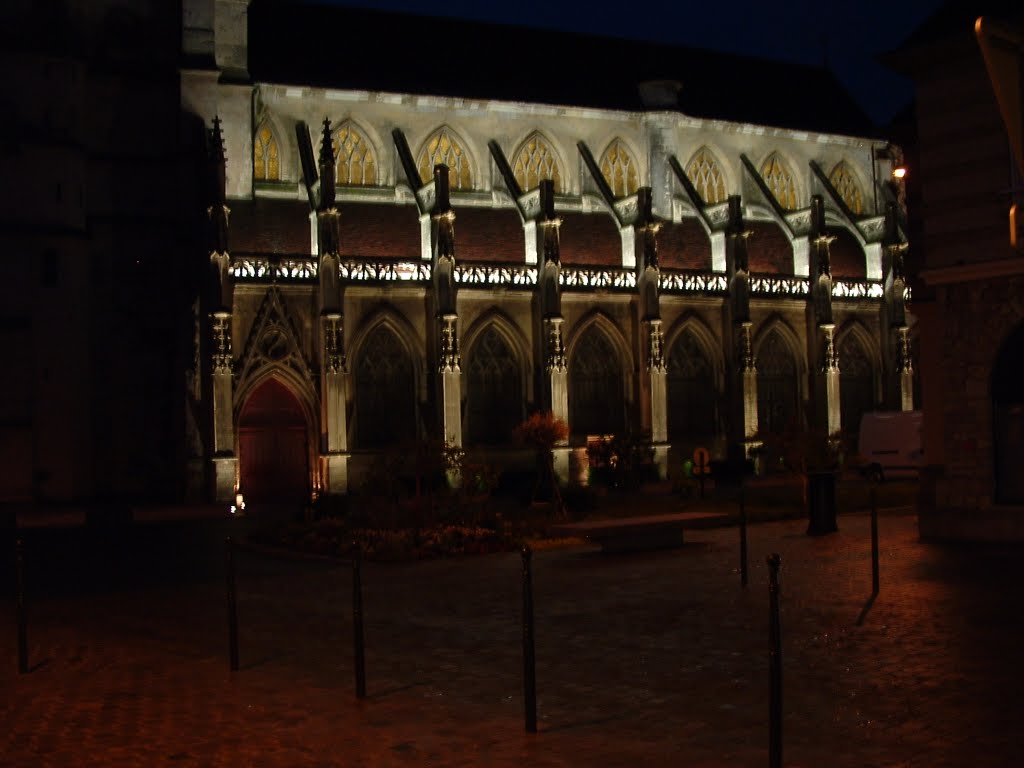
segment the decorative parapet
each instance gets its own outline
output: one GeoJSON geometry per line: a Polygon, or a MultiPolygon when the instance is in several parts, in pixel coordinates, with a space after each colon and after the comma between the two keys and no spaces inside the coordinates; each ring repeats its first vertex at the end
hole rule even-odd
{"type": "MultiPolygon", "coordinates": [[[[241,283],[309,283],[317,280],[317,265],[314,257],[233,256],[231,268],[232,276],[241,283]]],[[[340,278],[351,283],[405,283],[428,284],[432,276],[432,264],[420,261],[371,260],[349,259],[339,263],[340,278]]],[[[532,265],[500,263],[460,263],[455,266],[454,281],[465,287],[479,286],[487,288],[530,289],[538,284],[538,267],[532,265]]],[[[577,267],[561,265],[559,285],[569,290],[635,291],[637,285],[635,270],[607,267],[577,267]]],[[[661,269],[658,282],[659,292],[672,294],[726,295],[729,281],[724,273],[661,269]]],[[[809,283],[806,277],[755,274],[750,276],[750,290],[753,295],[804,299],[808,295],[809,283]]],[[[873,280],[835,279],[832,286],[832,297],[846,300],[880,300],[885,296],[882,281],[873,280]]],[[[911,299],[909,286],[904,292],[905,300],[911,299]]]]}

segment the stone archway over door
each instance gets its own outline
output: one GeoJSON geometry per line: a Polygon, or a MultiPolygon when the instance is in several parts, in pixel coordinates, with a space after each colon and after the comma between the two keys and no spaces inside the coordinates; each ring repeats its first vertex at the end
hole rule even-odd
{"type": "Polygon", "coordinates": [[[301,406],[290,390],[278,380],[271,378],[258,387],[249,397],[242,411],[239,421],[240,489],[248,502],[303,503],[308,501],[310,492],[308,428],[301,406]]]}
{"type": "Polygon", "coordinates": [[[993,461],[996,501],[1006,503],[1019,504],[1024,503],[1024,472],[1020,471],[1024,463],[1024,392],[1021,388],[1021,382],[1024,375],[1024,325],[1008,336],[1002,346],[992,369],[991,389],[992,397],[993,461]]]}

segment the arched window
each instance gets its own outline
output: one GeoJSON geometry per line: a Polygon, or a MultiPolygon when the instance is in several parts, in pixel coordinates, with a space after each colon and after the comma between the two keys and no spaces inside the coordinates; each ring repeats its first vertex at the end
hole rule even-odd
{"type": "Polygon", "coordinates": [[[447,127],[438,130],[425,144],[420,154],[418,165],[420,176],[425,184],[433,179],[433,167],[438,164],[448,165],[450,188],[454,190],[469,190],[473,189],[470,162],[461,143],[447,127]]]}
{"type": "Polygon", "coordinates": [[[520,367],[515,354],[500,332],[492,326],[484,331],[474,344],[466,364],[467,376],[466,415],[468,439],[470,443],[500,444],[510,442],[512,430],[523,419],[523,408],[520,367]]]}
{"type": "Polygon", "coordinates": [[[337,155],[337,184],[342,185],[350,185],[357,186],[377,184],[377,166],[374,149],[352,122],[346,120],[337,131],[334,138],[335,148],[337,155]]]}
{"type": "Polygon", "coordinates": [[[761,169],[761,175],[766,185],[782,208],[788,210],[796,210],[797,204],[796,189],[792,174],[785,162],[777,153],[773,153],[764,162],[761,169]]]}
{"type": "Polygon", "coordinates": [[[758,408],[758,423],[760,431],[779,434],[799,419],[797,377],[797,363],[789,346],[777,331],[773,329],[759,346],[756,359],[758,408]]]}
{"type": "Polygon", "coordinates": [[[524,143],[516,156],[513,168],[514,175],[520,187],[524,192],[537,187],[540,181],[544,179],[553,180],[554,192],[561,193],[560,171],[555,154],[544,139],[539,133],[534,133],[524,143]]]}
{"type": "Polygon", "coordinates": [[[829,181],[850,210],[856,214],[861,214],[863,210],[863,204],[860,188],[852,171],[845,161],[840,161],[832,170],[829,176],[829,181]]]}
{"type": "Polygon", "coordinates": [[[257,130],[253,147],[254,179],[258,181],[280,181],[279,145],[269,125],[265,123],[257,130]]]}
{"type": "Polygon", "coordinates": [[[693,331],[684,331],[673,344],[667,359],[668,377],[668,430],[671,438],[696,441],[715,435],[715,420],[716,391],[712,364],[693,331]]]}
{"type": "Polygon", "coordinates": [[[725,201],[727,196],[724,178],[720,167],[714,156],[708,148],[702,147],[692,157],[687,167],[687,176],[707,206],[725,201]]]}
{"type": "Polygon", "coordinates": [[[385,326],[378,326],[365,341],[355,369],[357,437],[357,445],[362,448],[379,448],[416,438],[416,421],[415,384],[413,362],[395,333],[385,326]]]}
{"type": "Polygon", "coordinates": [[[635,193],[639,186],[637,164],[632,155],[620,139],[614,139],[602,155],[600,163],[600,169],[606,181],[610,186],[615,197],[624,197],[635,193]]]}
{"type": "Polygon", "coordinates": [[[837,348],[840,371],[840,409],[842,430],[853,441],[855,449],[861,418],[864,413],[874,410],[875,404],[875,388],[874,369],[871,360],[859,339],[852,333],[848,333],[840,341],[837,348]]]}
{"type": "Polygon", "coordinates": [[[583,435],[601,435],[622,433],[624,426],[624,402],[621,366],[618,355],[612,343],[599,328],[591,326],[580,339],[572,355],[569,372],[569,387],[570,425],[573,433],[583,435]]]}

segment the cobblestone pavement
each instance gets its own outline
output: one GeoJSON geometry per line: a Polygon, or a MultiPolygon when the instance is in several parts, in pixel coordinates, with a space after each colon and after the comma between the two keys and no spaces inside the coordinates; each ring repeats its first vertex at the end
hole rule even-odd
{"type": "MultiPolygon", "coordinates": [[[[785,765],[793,767],[1024,766],[1020,653],[1024,616],[1016,549],[952,549],[919,543],[913,516],[884,514],[881,520],[881,593],[861,627],[855,624],[870,592],[869,518],[864,514],[840,517],[840,534],[808,538],[800,521],[765,523],[750,528],[751,580],[746,590],[738,583],[738,532],[731,528],[693,532],[683,549],[608,557],[587,546],[539,552],[534,557],[539,734],[523,732],[520,559],[517,553],[400,565],[364,565],[368,698],[358,703],[353,694],[350,566],[346,564],[274,559],[248,551],[238,555],[241,671],[228,671],[225,593],[222,578],[35,598],[30,607],[31,674],[17,675],[14,622],[0,636],[0,766],[765,766],[768,740],[767,553],[781,553],[785,765]]],[[[2,616],[13,617],[13,599],[6,595],[2,616]]]]}

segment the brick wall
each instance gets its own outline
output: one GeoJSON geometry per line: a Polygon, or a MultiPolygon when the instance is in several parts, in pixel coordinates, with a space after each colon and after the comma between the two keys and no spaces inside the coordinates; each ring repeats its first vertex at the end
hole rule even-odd
{"type": "Polygon", "coordinates": [[[775,222],[748,222],[747,227],[753,233],[748,240],[748,255],[751,273],[772,274],[792,274],[793,252],[789,239],[775,222]]]}
{"type": "Polygon", "coordinates": [[[866,275],[866,264],[864,252],[854,235],[845,228],[828,228],[828,234],[836,237],[830,246],[830,261],[833,278],[865,279],[866,275]]]}
{"type": "Polygon", "coordinates": [[[569,264],[617,267],[622,264],[622,241],[617,226],[609,214],[603,213],[588,214],[576,213],[565,213],[560,215],[564,221],[561,227],[561,258],[564,263],[569,264]]]}
{"type": "Polygon", "coordinates": [[[523,227],[518,213],[512,209],[456,208],[455,233],[456,261],[475,262],[502,262],[523,263],[525,256],[525,244],[523,227]]]}
{"type": "Polygon", "coordinates": [[[710,239],[696,219],[684,219],[678,223],[666,223],[658,233],[659,257],[660,265],[668,269],[711,270],[711,250],[710,239]]]}
{"type": "Polygon", "coordinates": [[[340,206],[340,251],[343,256],[357,256],[371,258],[400,258],[419,260],[421,252],[421,240],[419,218],[416,206],[373,203],[347,203],[340,206]]]}
{"type": "Polygon", "coordinates": [[[311,252],[310,238],[309,207],[306,203],[295,201],[256,199],[244,201],[230,201],[230,246],[233,253],[292,253],[307,254],[311,252]]]}

